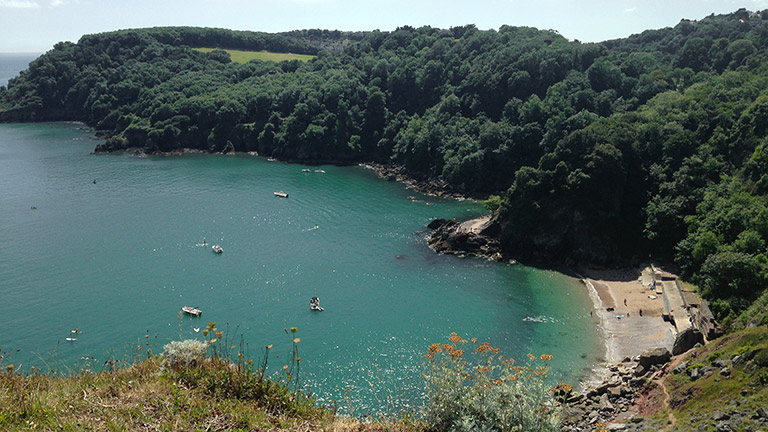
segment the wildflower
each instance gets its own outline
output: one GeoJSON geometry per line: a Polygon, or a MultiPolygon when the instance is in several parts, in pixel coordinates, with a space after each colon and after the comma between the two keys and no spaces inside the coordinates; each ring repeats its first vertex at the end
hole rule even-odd
{"type": "Polygon", "coordinates": [[[540,357],[541,360],[544,361],[548,361],[553,359],[553,356],[548,354],[542,354],[540,357]]]}
{"type": "Polygon", "coordinates": [[[474,338],[471,338],[471,342],[473,343],[477,343],[477,339],[478,340],[476,337],[472,337],[474,338]]]}
{"type": "Polygon", "coordinates": [[[273,345],[271,344],[269,345],[267,345],[266,348],[267,350],[272,349],[273,345]]]}
{"type": "Polygon", "coordinates": [[[218,331],[215,333],[217,338],[221,338],[223,336],[223,332],[219,331],[218,331]]]}
{"type": "Polygon", "coordinates": [[[450,355],[457,358],[461,358],[463,355],[465,350],[457,349],[452,352],[451,353],[450,355]]]}
{"type": "Polygon", "coordinates": [[[529,353],[528,355],[527,353],[527,357],[532,361],[536,360],[536,356],[533,356],[535,355],[529,353]]]}
{"type": "Polygon", "coordinates": [[[291,327],[290,329],[291,333],[296,333],[297,331],[297,327],[291,327]]]}
{"type": "Polygon", "coordinates": [[[294,338],[293,341],[293,343],[297,344],[298,343],[302,340],[299,338],[294,338]]]}
{"type": "Polygon", "coordinates": [[[235,345],[231,345],[230,348],[230,349],[234,349],[237,347],[235,345]]]}
{"type": "Polygon", "coordinates": [[[453,332],[449,339],[455,344],[461,341],[462,340],[461,337],[460,337],[454,333],[453,332]]]}

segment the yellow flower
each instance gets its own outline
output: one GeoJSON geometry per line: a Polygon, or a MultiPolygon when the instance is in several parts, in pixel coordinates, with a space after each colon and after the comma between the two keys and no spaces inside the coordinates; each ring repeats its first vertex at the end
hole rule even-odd
{"type": "Polygon", "coordinates": [[[268,349],[272,349],[273,345],[271,344],[269,345],[268,346],[267,344],[266,349],[270,350],[268,349]]]}
{"type": "Polygon", "coordinates": [[[294,338],[293,341],[295,343],[299,343],[301,341],[300,338],[294,338]]]}
{"type": "Polygon", "coordinates": [[[290,329],[291,333],[296,333],[297,331],[297,327],[291,327],[290,329]]]}

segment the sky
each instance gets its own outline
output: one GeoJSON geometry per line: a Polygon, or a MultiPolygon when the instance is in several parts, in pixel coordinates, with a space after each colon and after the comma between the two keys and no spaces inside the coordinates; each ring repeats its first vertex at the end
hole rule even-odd
{"type": "Polygon", "coordinates": [[[335,30],[391,30],[404,25],[418,27],[424,25],[441,28],[472,24],[481,29],[497,29],[503,25],[524,26],[556,30],[567,39],[594,42],[625,37],[645,30],[674,26],[682,19],[700,19],[711,14],[730,13],[742,7],[754,11],[768,9],[768,0],[424,0],[125,0],[0,0],[0,52],[45,52],[61,41],[77,41],[82,35],[122,29],[161,26],[196,26],[272,32],[315,28],[335,30]]]}

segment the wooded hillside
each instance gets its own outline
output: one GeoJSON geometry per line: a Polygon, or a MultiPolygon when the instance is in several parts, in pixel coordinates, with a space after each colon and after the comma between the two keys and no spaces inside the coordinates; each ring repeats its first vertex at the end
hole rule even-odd
{"type": "Polygon", "coordinates": [[[497,217],[506,254],[525,261],[608,263],[655,258],[675,259],[684,274],[710,296],[720,317],[742,310],[766,288],[768,230],[768,13],[739,12],[706,18],[603,43],[569,41],[553,31],[507,26],[484,32],[471,25],[446,29],[402,27],[393,32],[350,33],[314,30],[274,34],[191,28],[153,28],[84,36],[78,43],[60,42],[0,91],[0,121],[80,120],[110,133],[101,151],[141,148],[150,153],[191,147],[212,152],[249,151],[294,161],[347,163],[367,161],[402,164],[414,178],[443,178],[454,191],[475,196],[501,195],[497,217]],[[318,54],[310,61],[232,63],[224,50],[201,53],[191,48],[218,48],[318,54]]]}

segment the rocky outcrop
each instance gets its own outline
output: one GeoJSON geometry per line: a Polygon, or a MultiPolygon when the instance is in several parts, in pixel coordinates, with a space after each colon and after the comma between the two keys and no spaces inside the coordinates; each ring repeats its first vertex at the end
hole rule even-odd
{"type": "Polygon", "coordinates": [[[439,253],[469,255],[498,260],[502,259],[501,246],[497,238],[491,237],[485,233],[494,229],[490,217],[486,217],[462,223],[455,220],[437,219],[433,220],[427,227],[434,230],[427,240],[432,249],[439,253]]]}
{"type": "Polygon", "coordinates": [[[681,354],[691,349],[698,344],[704,344],[704,336],[700,330],[691,327],[678,334],[675,340],[673,347],[672,354],[677,355],[681,354]]]}
{"type": "Polygon", "coordinates": [[[671,358],[671,355],[668,349],[664,348],[657,348],[652,350],[647,351],[639,356],[638,364],[648,370],[653,366],[657,365],[661,365],[668,362],[671,358]]]}

